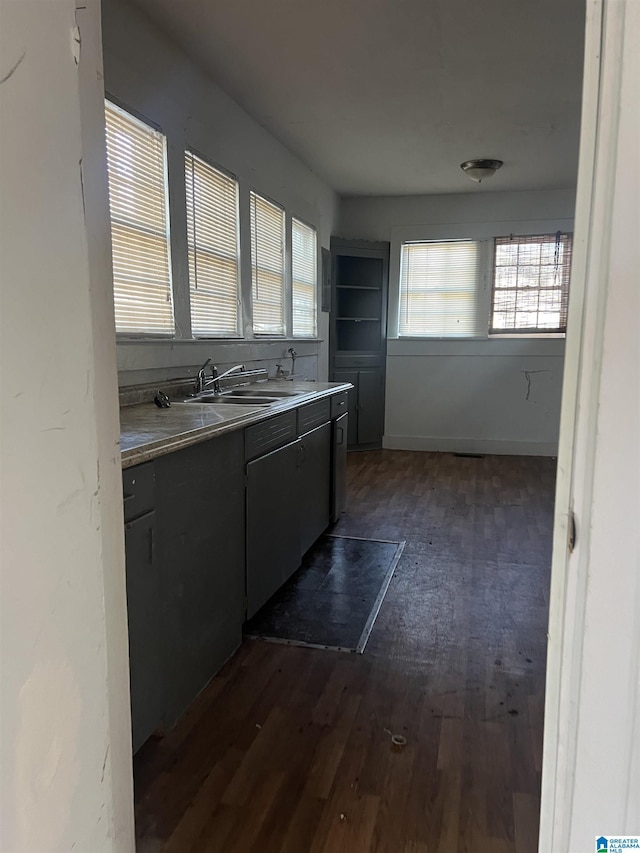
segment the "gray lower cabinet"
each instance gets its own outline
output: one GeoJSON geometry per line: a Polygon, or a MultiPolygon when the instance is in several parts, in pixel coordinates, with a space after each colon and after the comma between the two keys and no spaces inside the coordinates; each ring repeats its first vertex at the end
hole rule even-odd
{"type": "Polygon", "coordinates": [[[298,568],[303,555],[329,525],[331,510],[331,408],[329,399],[325,398],[300,408],[295,418],[289,412],[245,430],[245,449],[247,454],[246,539],[247,618],[251,618],[298,568]],[[272,448],[278,442],[283,446],[272,448]]]}
{"type": "Polygon", "coordinates": [[[357,369],[340,369],[334,371],[334,377],[336,381],[349,382],[354,386],[349,392],[349,402],[348,406],[349,420],[348,445],[352,447],[359,446],[380,446],[384,429],[384,373],[380,367],[357,369]]]}
{"type": "Polygon", "coordinates": [[[300,556],[304,555],[328,526],[330,521],[331,460],[331,424],[327,422],[300,437],[301,453],[298,488],[299,498],[299,506],[300,556]]]}
{"type": "Polygon", "coordinates": [[[137,750],[163,721],[164,706],[163,665],[160,643],[161,634],[160,613],[161,595],[156,543],[155,482],[155,464],[150,462],[123,471],[123,477],[126,565],[126,578],[130,671],[130,686],[133,750],[137,750]]]}
{"type": "Polygon", "coordinates": [[[159,726],[172,726],[240,644],[245,617],[251,617],[298,568],[303,554],[319,537],[344,504],[344,454],[335,438],[345,429],[346,391],[331,400],[327,398],[278,415],[241,430],[230,432],[123,471],[133,742],[135,752],[159,726]]]}
{"type": "Polygon", "coordinates": [[[132,730],[132,743],[134,753],[163,721],[164,704],[163,687],[163,663],[160,649],[161,633],[159,616],[160,608],[160,593],[158,573],[154,558],[155,512],[151,511],[125,523],[126,580],[128,616],[132,730]]]}
{"type": "Polygon", "coordinates": [[[345,413],[332,421],[332,461],[331,522],[337,522],[346,505],[347,471],[348,412],[345,413]]]}
{"type": "Polygon", "coordinates": [[[247,618],[251,618],[300,565],[300,544],[299,529],[300,509],[298,497],[298,474],[301,457],[301,441],[295,440],[252,461],[247,464],[246,527],[246,564],[247,618]]]}
{"type": "Polygon", "coordinates": [[[241,643],[244,608],[244,458],[242,431],[223,435],[156,459],[157,560],[160,567],[162,597],[161,610],[163,659],[165,678],[165,723],[172,725],[241,643]]]}

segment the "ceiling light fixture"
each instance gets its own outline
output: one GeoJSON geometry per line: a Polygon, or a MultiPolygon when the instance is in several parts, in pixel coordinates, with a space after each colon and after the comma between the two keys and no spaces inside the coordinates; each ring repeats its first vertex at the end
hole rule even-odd
{"type": "Polygon", "coordinates": [[[504,161],[493,159],[472,159],[462,163],[460,167],[472,181],[479,183],[494,175],[496,171],[502,167],[504,161]]]}

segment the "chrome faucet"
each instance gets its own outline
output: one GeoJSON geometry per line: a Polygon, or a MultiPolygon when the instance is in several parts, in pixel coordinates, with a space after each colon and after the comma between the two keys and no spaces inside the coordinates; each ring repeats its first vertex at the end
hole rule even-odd
{"type": "Polygon", "coordinates": [[[205,387],[213,381],[213,390],[215,394],[221,393],[220,380],[236,372],[245,372],[245,364],[239,364],[230,368],[219,375],[215,364],[212,370],[213,374],[213,378],[209,382],[205,382],[205,387]]]}
{"type": "Polygon", "coordinates": [[[212,376],[207,381],[205,369],[211,363],[211,358],[208,358],[199,370],[194,387],[194,393],[197,394],[204,392],[213,382],[213,392],[217,394],[221,393],[220,380],[231,374],[238,372],[244,372],[246,368],[244,364],[239,364],[232,367],[218,375],[218,369],[216,365],[212,365],[212,376]]]}
{"type": "Polygon", "coordinates": [[[291,366],[291,378],[293,378],[295,371],[295,362],[297,354],[293,347],[290,347],[287,352],[290,354],[292,363],[291,366]]]}
{"type": "MultiPolygon", "coordinates": [[[[206,389],[207,382],[206,378],[205,369],[209,364],[211,362],[211,358],[208,358],[202,366],[198,372],[194,388],[196,394],[201,392],[206,389]]],[[[215,367],[213,369],[215,372],[215,367]]]]}

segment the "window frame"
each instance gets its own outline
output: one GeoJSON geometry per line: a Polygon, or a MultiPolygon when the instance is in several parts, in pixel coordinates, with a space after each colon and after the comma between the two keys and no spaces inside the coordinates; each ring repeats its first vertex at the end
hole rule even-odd
{"type": "MultiPolygon", "coordinates": [[[[110,236],[113,241],[113,222],[111,211],[109,163],[106,136],[106,114],[109,107],[122,114],[136,124],[140,125],[146,130],[150,130],[162,137],[164,214],[167,268],[168,298],[171,314],[171,331],[118,330],[115,300],[115,280],[114,269],[112,265],[112,285],[114,296],[114,314],[116,340],[175,340],[177,333],[176,310],[172,256],[171,210],[168,174],[168,138],[161,125],[151,120],[133,108],[125,104],[106,91],[104,98],[105,122],[105,148],[108,188],[110,236]]],[[[148,230],[132,227],[132,230],[149,234],[148,230]]],[[[111,256],[113,265],[113,242],[111,256]]]]}
{"type": "Polygon", "coordinates": [[[290,290],[290,262],[288,258],[287,242],[288,236],[287,220],[288,214],[285,207],[267,195],[252,187],[249,191],[249,245],[251,289],[251,327],[254,338],[259,339],[271,338],[276,339],[286,339],[288,335],[288,328],[287,315],[289,311],[289,300],[287,295],[290,290]],[[252,196],[280,210],[282,217],[282,278],[281,301],[282,311],[281,315],[282,323],[282,332],[256,330],[256,322],[255,311],[256,301],[254,297],[254,269],[262,269],[254,261],[254,221],[252,213],[252,196]]]}
{"type": "MultiPolygon", "coordinates": [[[[503,337],[566,337],[568,305],[570,290],[571,270],[573,254],[573,231],[565,231],[559,230],[539,233],[495,235],[493,239],[493,247],[491,271],[491,297],[488,320],[488,338],[493,339],[503,337]],[[496,290],[516,290],[516,304],[513,312],[517,313],[517,301],[518,289],[517,282],[515,288],[496,288],[497,268],[497,249],[499,241],[511,240],[523,243],[528,240],[539,240],[541,243],[544,238],[555,238],[557,244],[559,239],[565,239],[568,243],[568,269],[562,271],[563,282],[559,288],[552,288],[560,292],[560,320],[564,319],[564,324],[554,328],[535,326],[508,328],[497,328],[493,326],[494,319],[496,290]]],[[[542,287],[528,287],[525,292],[541,294],[542,287]]],[[[517,262],[512,266],[520,267],[517,262]]],[[[536,264],[539,269],[543,264],[536,264]]]]}
{"type": "MultiPolygon", "coordinates": [[[[406,240],[400,241],[399,250],[398,289],[397,310],[397,340],[448,340],[457,341],[479,339],[482,326],[483,310],[483,302],[480,284],[484,278],[483,269],[485,265],[485,249],[483,241],[467,235],[449,238],[406,240]],[[448,334],[444,331],[440,334],[421,333],[401,334],[401,315],[403,307],[403,260],[405,247],[413,245],[420,246],[451,244],[464,244],[474,244],[476,253],[475,266],[475,276],[473,284],[469,289],[473,302],[472,309],[468,315],[474,327],[473,333],[456,335],[448,334]]],[[[447,288],[438,288],[443,295],[447,294],[447,288]]],[[[450,289],[450,293],[456,292],[450,289]]]]}
{"type": "MultiPolygon", "coordinates": [[[[187,144],[184,148],[184,162],[188,154],[200,161],[207,167],[235,183],[235,222],[236,244],[236,300],[237,308],[235,333],[225,334],[196,334],[193,327],[192,298],[191,272],[190,255],[191,250],[189,238],[189,219],[190,213],[187,195],[187,185],[186,162],[183,171],[185,195],[186,236],[187,289],[189,308],[189,317],[191,340],[215,340],[228,341],[243,340],[242,329],[243,306],[242,291],[242,254],[240,220],[240,183],[238,177],[230,171],[213,162],[197,149],[187,144]]],[[[220,256],[205,249],[201,251],[212,257],[220,256]]],[[[195,241],[193,250],[197,252],[197,241],[195,241]]]]}
{"type": "Polygon", "coordinates": [[[293,214],[290,217],[289,237],[291,249],[290,254],[289,293],[291,324],[290,335],[297,340],[318,340],[318,317],[319,283],[318,260],[321,253],[320,248],[318,229],[309,222],[293,214]],[[294,290],[295,286],[294,267],[294,255],[293,240],[294,222],[313,232],[314,238],[314,261],[313,265],[314,273],[313,289],[314,321],[313,334],[297,334],[294,325],[294,290]]]}
{"type": "MultiPolygon", "coordinates": [[[[465,341],[487,341],[512,338],[523,340],[528,336],[524,334],[515,335],[488,335],[490,316],[492,281],[492,250],[494,237],[509,234],[523,237],[533,234],[555,233],[559,230],[564,233],[572,233],[574,229],[574,217],[524,218],[518,219],[514,212],[514,218],[507,220],[466,221],[394,226],[390,228],[390,252],[387,339],[414,348],[420,343],[431,351],[442,344],[447,346],[447,351],[454,351],[451,347],[463,345],[465,341]],[[482,326],[477,335],[472,337],[449,337],[399,336],[399,325],[400,267],[402,242],[432,242],[453,240],[471,239],[479,241],[483,247],[483,257],[478,284],[478,316],[482,318],[482,326]]],[[[546,334],[530,335],[536,340],[565,338],[564,334],[546,334]]]]}

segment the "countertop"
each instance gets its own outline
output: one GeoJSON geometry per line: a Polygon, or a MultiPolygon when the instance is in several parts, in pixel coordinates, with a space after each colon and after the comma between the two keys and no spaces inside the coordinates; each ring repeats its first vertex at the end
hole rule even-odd
{"type": "Polygon", "coordinates": [[[191,402],[187,403],[173,402],[170,408],[160,409],[152,402],[125,406],[120,409],[122,467],[127,468],[227,432],[241,428],[313,401],[351,388],[350,383],[269,380],[256,386],[267,395],[270,389],[294,392],[296,396],[283,398],[268,406],[215,404],[191,402]]]}

